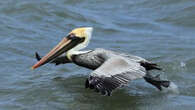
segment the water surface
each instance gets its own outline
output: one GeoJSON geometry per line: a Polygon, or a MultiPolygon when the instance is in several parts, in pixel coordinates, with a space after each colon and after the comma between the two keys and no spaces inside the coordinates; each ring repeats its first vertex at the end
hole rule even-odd
{"type": "Polygon", "coordinates": [[[98,0],[94,1],[88,0],[60,0],[56,1],[38,0],[29,1],[25,0],[2,0],[0,3],[0,48],[1,52],[0,57],[0,83],[0,109],[3,110],[112,110],[166,110],[184,110],[193,110],[195,106],[195,45],[195,2],[192,0],[122,0],[98,0]],[[92,39],[87,49],[102,48],[128,53],[140,56],[157,63],[163,68],[163,72],[155,71],[153,73],[161,73],[163,77],[171,80],[177,85],[181,94],[175,94],[167,92],[160,92],[142,80],[132,81],[127,88],[123,88],[115,91],[111,97],[105,97],[84,88],[84,83],[87,76],[91,71],[71,64],[57,66],[51,65],[46,65],[32,72],[30,68],[36,61],[34,57],[34,52],[38,51],[41,55],[45,54],[73,29],[82,26],[90,26],[94,27],[94,31],[92,39]]]}

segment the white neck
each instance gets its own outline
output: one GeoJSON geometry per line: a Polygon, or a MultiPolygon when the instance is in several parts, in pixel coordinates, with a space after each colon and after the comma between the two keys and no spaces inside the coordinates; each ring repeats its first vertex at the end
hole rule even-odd
{"type": "Polygon", "coordinates": [[[72,57],[71,59],[72,55],[77,55],[87,53],[91,51],[92,50],[82,51],[71,50],[69,51],[68,51],[66,55],[67,55],[67,58],[71,61],[72,61],[72,57]]]}

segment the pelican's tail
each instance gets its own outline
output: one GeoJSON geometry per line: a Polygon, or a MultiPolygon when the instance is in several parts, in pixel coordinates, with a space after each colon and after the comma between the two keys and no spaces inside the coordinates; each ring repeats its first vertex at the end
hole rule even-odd
{"type": "Polygon", "coordinates": [[[162,87],[168,88],[170,85],[170,81],[166,80],[162,80],[160,79],[160,75],[158,75],[154,77],[150,76],[146,76],[144,77],[145,81],[151,84],[157,88],[161,91],[162,89],[162,87]]]}

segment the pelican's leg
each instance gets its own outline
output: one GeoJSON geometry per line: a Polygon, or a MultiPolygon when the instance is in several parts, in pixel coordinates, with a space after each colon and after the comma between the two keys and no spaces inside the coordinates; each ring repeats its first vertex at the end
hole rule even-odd
{"type": "Polygon", "coordinates": [[[146,82],[150,83],[151,84],[160,90],[162,90],[162,86],[167,88],[168,86],[169,88],[170,82],[171,81],[165,80],[161,80],[160,78],[160,74],[154,77],[148,74],[144,77],[144,78],[146,82]]]}

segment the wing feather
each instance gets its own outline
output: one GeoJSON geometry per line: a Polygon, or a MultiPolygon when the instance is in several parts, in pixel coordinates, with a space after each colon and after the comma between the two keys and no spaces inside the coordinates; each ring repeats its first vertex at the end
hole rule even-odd
{"type": "Polygon", "coordinates": [[[115,89],[121,86],[126,85],[129,81],[140,78],[144,78],[142,77],[145,76],[146,72],[145,68],[143,67],[138,63],[131,60],[126,59],[122,57],[113,57],[115,58],[111,58],[106,61],[98,68],[91,73],[89,79],[88,79],[90,87],[91,89],[95,88],[96,92],[100,92],[104,95],[111,95],[111,92],[115,89]]]}

